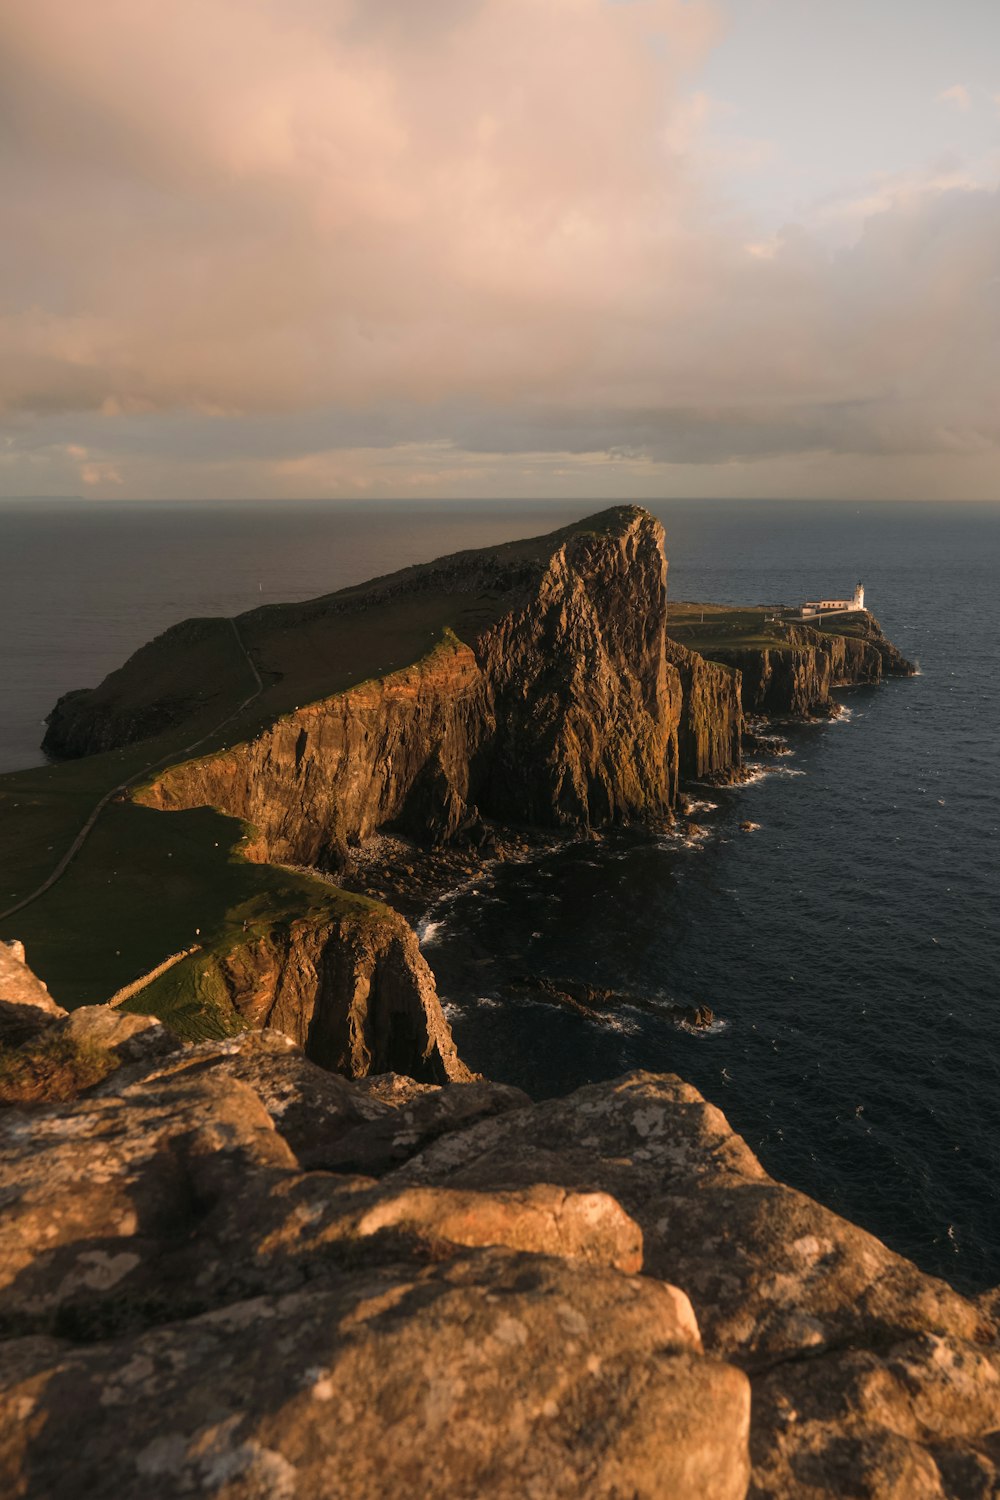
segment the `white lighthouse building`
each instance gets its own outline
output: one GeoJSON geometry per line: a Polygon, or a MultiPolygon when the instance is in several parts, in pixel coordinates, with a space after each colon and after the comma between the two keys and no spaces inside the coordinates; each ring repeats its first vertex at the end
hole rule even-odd
{"type": "Polygon", "coordinates": [[[865,607],[865,593],[863,584],[858,581],[852,599],[822,599],[818,601],[809,601],[802,604],[802,617],[831,613],[863,611],[865,607]]]}

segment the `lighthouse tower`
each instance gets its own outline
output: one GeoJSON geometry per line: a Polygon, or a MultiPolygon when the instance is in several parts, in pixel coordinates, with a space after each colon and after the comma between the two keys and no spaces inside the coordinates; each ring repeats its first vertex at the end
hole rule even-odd
{"type": "Polygon", "coordinates": [[[862,583],[858,582],[854,591],[853,606],[854,610],[862,611],[865,607],[864,602],[864,587],[862,583]]]}

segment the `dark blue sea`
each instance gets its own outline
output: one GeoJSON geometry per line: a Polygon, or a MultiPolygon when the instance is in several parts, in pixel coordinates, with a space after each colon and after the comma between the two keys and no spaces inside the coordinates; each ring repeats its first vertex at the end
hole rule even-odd
{"type": "MultiPolygon", "coordinates": [[[[695,842],[628,832],[565,847],[530,864],[501,866],[428,912],[421,933],[464,1058],[471,1066],[544,1096],[638,1067],[677,1071],[723,1108],[772,1173],[866,1226],[921,1265],[973,1290],[1000,1281],[1000,696],[997,691],[1000,505],[675,502],[654,506],[667,530],[671,596],[724,603],[793,601],[865,582],[869,606],[921,675],[840,694],[846,712],[835,722],[784,729],[791,755],[761,757],[751,784],[733,790],[695,789],[706,837],[695,842]],[[522,973],[592,982],[642,1001],[595,1023],[554,1005],[511,1000],[506,981],[522,973]],[[710,1004],[719,1022],[709,1034],[690,1034],[647,1006],[692,1001],[710,1004]]],[[[269,600],[304,598],[438,554],[547,530],[595,506],[555,504],[176,505],[37,502],[0,505],[0,770],[38,763],[42,717],[62,690],[92,684],[157,631],[187,614],[231,614],[269,600]]]]}

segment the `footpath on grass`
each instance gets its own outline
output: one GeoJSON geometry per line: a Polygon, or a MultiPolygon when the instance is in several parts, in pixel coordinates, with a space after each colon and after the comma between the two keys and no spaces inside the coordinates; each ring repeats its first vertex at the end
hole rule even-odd
{"type": "Polygon", "coordinates": [[[241,637],[235,620],[230,618],[229,623],[254,681],[254,691],[233,710],[192,743],[177,750],[172,750],[107,791],[91,811],[76,837],[51,874],[28,895],[0,913],[0,921],[5,920],[27,907],[52,888],[62,877],[83,846],[105,808],[114,800],[154,771],[168,763],[191,755],[241,715],[260,697],[264,685],[259,673],[241,637]]]}

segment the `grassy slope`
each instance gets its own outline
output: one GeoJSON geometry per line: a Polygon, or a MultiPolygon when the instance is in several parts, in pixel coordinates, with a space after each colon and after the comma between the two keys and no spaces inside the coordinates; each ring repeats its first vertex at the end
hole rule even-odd
{"type": "Polygon", "coordinates": [[[770,621],[767,617],[776,613],[772,607],[733,607],[677,601],[670,601],[668,608],[667,634],[681,644],[711,659],[714,650],[745,648],[779,650],[788,648],[788,642],[781,625],[770,621]]]}

